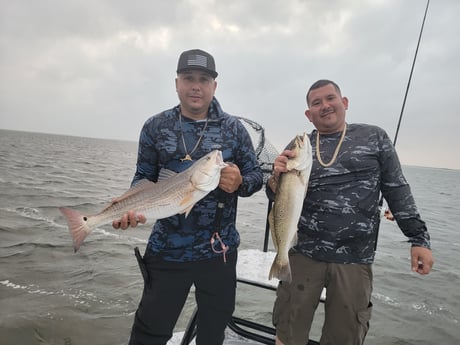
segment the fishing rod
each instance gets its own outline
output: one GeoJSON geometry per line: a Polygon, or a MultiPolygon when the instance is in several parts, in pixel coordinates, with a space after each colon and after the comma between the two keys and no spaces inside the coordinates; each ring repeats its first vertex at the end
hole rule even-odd
{"type": "Polygon", "coordinates": [[[409,90],[416,61],[421,40],[425,22],[429,5],[430,1],[431,0],[427,0],[426,8],[425,11],[421,27],[414,57],[412,64],[410,73],[407,85],[401,111],[399,118],[397,127],[395,135],[393,142],[394,147],[395,145],[398,137],[400,126],[402,119],[409,90]]]}
{"type": "MultiPolygon", "coordinates": [[[[426,6],[421,26],[420,30],[417,44],[409,76],[408,81],[406,88],[402,106],[397,126],[394,139],[393,141],[393,145],[396,146],[396,144],[403,115],[408,94],[411,82],[416,61],[421,40],[425,22],[429,6],[430,0],[427,0],[426,6]]],[[[381,195],[379,203],[379,208],[381,208],[383,204],[383,195],[381,195]]],[[[378,232],[377,228],[375,245],[374,249],[376,250],[377,248],[378,232]]]]}

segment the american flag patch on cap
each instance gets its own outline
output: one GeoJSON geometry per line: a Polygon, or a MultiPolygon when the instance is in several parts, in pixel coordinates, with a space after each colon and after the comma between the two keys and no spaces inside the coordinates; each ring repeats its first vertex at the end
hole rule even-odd
{"type": "Polygon", "coordinates": [[[188,57],[187,64],[189,66],[201,66],[206,68],[208,66],[207,61],[208,60],[206,56],[200,55],[193,55],[188,57]]]}

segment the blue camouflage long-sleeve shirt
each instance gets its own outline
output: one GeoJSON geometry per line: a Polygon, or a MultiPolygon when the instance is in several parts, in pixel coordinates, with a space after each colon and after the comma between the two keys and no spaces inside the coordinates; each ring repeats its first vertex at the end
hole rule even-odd
{"type": "MultiPolygon", "coordinates": [[[[247,197],[261,189],[263,182],[262,173],[248,132],[237,118],[224,112],[215,97],[208,110],[208,124],[201,141],[191,156],[195,161],[211,151],[217,149],[221,150],[224,161],[236,164],[240,170],[243,180],[242,184],[236,192],[230,194],[217,189],[195,204],[188,216],[178,215],[158,220],[154,226],[148,242],[148,248],[165,260],[182,262],[203,260],[220,254],[213,253],[210,242],[211,236],[216,230],[214,222],[218,198],[223,194],[225,203],[219,231],[220,236],[231,252],[237,249],[240,239],[235,223],[238,196],[247,197]]],[[[182,129],[179,123],[180,109],[179,105],[151,117],[145,123],[140,134],[137,167],[132,184],[143,178],[156,182],[161,169],[168,169],[179,173],[192,165],[193,161],[182,161],[186,153],[190,154],[200,137],[205,126],[203,121],[195,121],[182,117],[182,129]],[[182,132],[185,140],[186,150],[182,140],[182,132]]]]}
{"type": "MultiPolygon", "coordinates": [[[[409,239],[412,245],[430,247],[430,237],[424,222],[420,218],[410,187],[403,174],[394,146],[384,130],[375,126],[360,124],[347,124],[347,131],[338,156],[332,166],[325,168],[316,160],[316,129],[311,133],[310,138],[313,150],[313,164],[307,192],[298,226],[298,242],[294,249],[315,260],[338,263],[353,263],[368,264],[374,262],[375,246],[380,221],[379,192],[383,195],[401,230],[409,239]]],[[[324,162],[329,162],[335,149],[338,145],[341,133],[320,136],[320,153],[324,162]]]]}

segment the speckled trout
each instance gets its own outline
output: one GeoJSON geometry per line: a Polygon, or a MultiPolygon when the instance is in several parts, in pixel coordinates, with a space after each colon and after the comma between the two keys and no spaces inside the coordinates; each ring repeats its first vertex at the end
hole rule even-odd
{"type": "Polygon", "coordinates": [[[269,279],[276,278],[283,281],[292,281],[291,270],[288,255],[288,251],[297,242],[297,226],[301,213],[304,199],[307,191],[308,183],[312,165],[312,151],[310,142],[306,132],[302,135],[297,135],[286,148],[295,152],[295,156],[288,160],[287,165],[288,172],[282,173],[279,178],[276,191],[274,203],[269,215],[269,222],[272,239],[277,253],[275,257],[269,273],[269,279]]]}
{"type": "Polygon", "coordinates": [[[201,158],[183,172],[177,173],[167,170],[161,170],[159,179],[157,183],[146,180],[141,180],[122,195],[112,200],[110,204],[97,214],[93,215],[84,215],[75,210],[64,207],[59,208],[67,221],[72,238],[75,252],[77,252],[84,240],[93,229],[101,225],[106,224],[122,217],[122,215],[132,210],[143,214],[147,217],[151,216],[153,220],[160,219],[183,213],[187,216],[195,204],[218,186],[220,178],[220,171],[228,165],[223,162],[222,153],[218,150],[214,150],[201,158]]]}

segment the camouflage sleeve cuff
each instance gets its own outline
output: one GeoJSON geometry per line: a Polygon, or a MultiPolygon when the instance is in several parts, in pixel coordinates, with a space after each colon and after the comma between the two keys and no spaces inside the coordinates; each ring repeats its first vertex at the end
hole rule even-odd
{"type": "Polygon", "coordinates": [[[262,185],[262,178],[257,176],[252,176],[249,174],[250,175],[242,176],[242,182],[238,189],[238,195],[242,197],[245,197],[250,196],[261,189],[262,185]]]}
{"type": "Polygon", "coordinates": [[[424,247],[428,249],[431,249],[431,245],[430,238],[428,232],[424,232],[419,235],[414,237],[409,238],[409,242],[411,243],[413,247],[424,247]]]}

